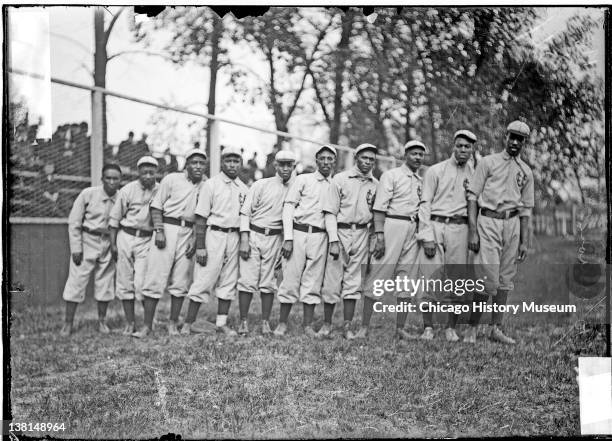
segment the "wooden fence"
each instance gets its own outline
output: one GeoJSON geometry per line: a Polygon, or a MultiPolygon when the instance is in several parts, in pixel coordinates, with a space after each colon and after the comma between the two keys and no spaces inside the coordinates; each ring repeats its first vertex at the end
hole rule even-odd
{"type": "Polygon", "coordinates": [[[535,209],[532,221],[532,230],[534,234],[539,235],[554,236],[563,237],[579,235],[581,230],[600,230],[605,231],[607,228],[607,214],[604,207],[599,207],[595,208],[584,206],[572,205],[559,207],[543,209],[535,209]]]}

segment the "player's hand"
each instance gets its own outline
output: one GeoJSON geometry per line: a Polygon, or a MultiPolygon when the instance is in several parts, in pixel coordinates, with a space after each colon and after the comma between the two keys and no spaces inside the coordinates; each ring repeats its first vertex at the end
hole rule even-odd
{"type": "Polygon", "coordinates": [[[240,257],[244,260],[248,260],[250,256],[250,244],[246,241],[241,241],[240,244],[239,251],[240,257]]]}
{"type": "Polygon", "coordinates": [[[72,253],[72,259],[75,264],[75,265],[79,266],[82,262],[83,257],[83,253],[81,252],[75,252],[77,253],[72,253]]]}
{"type": "Polygon", "coordinates": [[[475,230],[471,230],[469,231],[468,240],[468,249],[474,252],[474,253],[478,253],[480,245],[480,240],[478,232],[475,230]]]}
{"type": "Polygon", "coordinates": [[[291,240],[285,240],[282,247],[281,252],[282,257],[286,259],[289,259],[292,253],[293,249],[293,241],[291,240]]]}
{"type": "Polygon", "coordinates": [[[384,235],[382,234],[377,234],[377,238],[373,254],[374,259],[379,259],[383,257],[385,253],[385,242],[384,235]]]}
{"type": "Polygon", "coordinates": [[[522,262],[526,259],[528,248],[527,244],[521,243],[519,245],[517,260],[517,262],[522,262]]]}
{"type": "Polygon", "coordinates": [[[424,243],[423,241],[423,246],[424,252],[427,258],[431,258],[430,259],[434,257],[436,253],[436,249],[435,242],[433,241],[425,241],[424,243]]]}
{"type": "Polygon", "coordinates": [[[201,266],[206,266],[207,262],[207,250],[205,249],[197,249],[195,255],[196,253],[196,259],[197,263],[201,266]]]}
{"type": "Polygon", "coordinates": [[[117,262],[118,258],[118,249],[116,245],[112,244],[111,243],[110,250],[112,259],[116,262],[117,262]]]}
{"type": "Polygon", "coordinates": [[[333,258],[334,260],[338,260],[338,259],[340,252],[339,242],[337,241],[335,241],[331,243],[329,249],[329,253],[333,258]]]}
{"type": "Polygon", "coordinates": [[[155,245],[156,245],[158,249],[164,249],[166,245],[166,241],[164,231],[162,230],[155,232],[155,245]]]}
{"type": "Polygon", "coordinates": [[[191,259],[194,255],[196,251],[196,242],[195,238],[188,244],[186,252],[186,257],[189,259],[191,259]]]}

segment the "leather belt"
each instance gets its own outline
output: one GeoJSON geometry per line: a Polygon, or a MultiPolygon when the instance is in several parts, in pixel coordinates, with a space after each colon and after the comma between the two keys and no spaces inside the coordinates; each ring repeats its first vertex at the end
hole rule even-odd
{"type": "Polygon", "coordinates": [[[480,208],[480,214],[484,216],[499,219],[508,219],[514,217],[520,213],[518,209],[507,210],[500,212],[484,208],[480,208]]]}
{"type": "Polygon", "coordinates": [[[121,224],[120,229],[122,230],[128,234],[137,237],[148,237],[152,236],[153,231],[142,230],[130,227],[122,226],[121,224]]]}
{"type": "Polygon", "coordinates": [[[418,218],[416,215],[412,216],[392,215],[386,215],[387,218],[390,218],[403,220],[415,222],[418,222],[418,218]]]}
{"type": "Polygon", "coordinates": [[[163,216],[162,219],[163,223],[185,227],[193,227],[193,222],[182,219],[175,218],[171,217],[163,216]]]}
{"type": "Polygon", "coordinates": [[[368,227],[368,223],[363,224],[351,223],[346,223],[338,222],[336,226],[340,229],[364,229],[368,227]]]}
{"type": "Polygon", "coordinates": [[[232,232],[239,232],[239,228],[237,227],[222,227],[214,225],[209,225],[210,230],[225,232],[225,233],[232,232]]]}
{"type": "Polygon", "coordinates": [[[325,229],[310,225],[303,224],[299,224],[294,222],[292,227],[296,230],[308,233],[323,233],[327,231],[325,229]]]}
{"type": "Polygon", "coordinates": [[[443,216],[431,215],[430,219],[433,221],[448,224],[468,224],[468,217],[466,216],[459,216],[449,217],[443,216]]]}
{"type": "Polygon", "coordinates": [[[82,226],[82,231],[94,236],[105,237],[110,235],[110,233],[109,232],[105,232],[95,231],[88,228],[84,226],[82,226]]]}
{"type": "Polygon", "coordinates": [[[278,229],[264,228],[251,224],[249,225],[250,230],[263,234],[267,236],[270,236],[282,234],[283,229],[278,229]]]}

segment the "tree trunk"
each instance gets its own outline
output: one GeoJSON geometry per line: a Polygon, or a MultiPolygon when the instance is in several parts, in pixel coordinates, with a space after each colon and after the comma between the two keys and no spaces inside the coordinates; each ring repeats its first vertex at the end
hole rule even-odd
{"type": "MultiPolygon", "coordinates": [[[[94,38],[95,42],[94,63],[94,86],[105,88],[106,84],[107,55],[104,22],[104,13],[103,8],[97,6],[94,10],[94,38]]],[[[106,95],[103,93],[102,100],[102,107],[103,121],[102,134],[103,146],[107,146],[107,134],[106,95]]]]}
{"type": "Polygon", "coordinates": [[[330,128],[330,142],[334,144],[338,144],[341,128],[342,103],[343,91],[343,80],[345,68],[345,64],[349,54],[349,45],[353,22],[353,12],[349,9],[342,15],[342,29],[341,38],[337,48],[337,52],[335,72],[334,110],[332,124],[330,128]]]}
{"type": "MultiPolygon", "coordinates": [[[[266,55],[270,71],[270,91],[269,95],[270,103],[275,121],[276,129],[278,131],[286,131],[287,122],[284,116],[281,106],[277,100],[278,92],[276,89],[276,83],[273,53],[273,48],[269,47],[264,55],[266,55]]],[[[284,137],[277,135],[277,140],[275,146],[275,150],[281,150],[284,137]]]]}
{"type": "Polygon", "coordinates": [[[432,163],[436,163],[439,162],[439,157],[437,149],[437,130],[436,132],[434,117],[435,117],[434,106],[432,102],[430,97],[428,101],[428,113],[430,125],[430,137],[431,141],[429,147],[431,152],[431,156],[430,156],[433,161],[432,163]]]}
{"type": "MultiPolygon", "coordinates": [[[[223,32],[223,23],[221,18],[215,13],[213,13],[213,31],[211,37],[210,83],[209,84],[209,94],[207,108],[207,113],[213,115],[215,114],[216,102],[216,89],[217,75],[219,68],[219,44],[222,32],[223,32]]],[[[211,154],[211,138],[212,120],[207,120],[206,151],[209,158],[211,154]]]]}

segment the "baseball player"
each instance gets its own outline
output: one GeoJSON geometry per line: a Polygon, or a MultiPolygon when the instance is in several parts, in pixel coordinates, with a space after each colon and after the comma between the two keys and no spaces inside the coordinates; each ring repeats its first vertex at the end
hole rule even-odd
{"type": "Polygon", "coordinates": [[[356,302],[361,296],[362,288],[362,265],[366,264],[369,245],[369,229],[372,218],[372,207],[378,182],[371,174],[376,161],[377,147],[371,144],[361,144],[354,150],[355,166],[351,169],[335,175],[327,193],[322,195],[322,208],[325,214],[325,224],[330,244],[321,294],[324,304],[324,323],[318,333],[319,337],[328,337],[332,331],[332,318],[336,303],[342,299],[344,320],[343,329],[343,336],[348,339],[354,339],[355,335],[350,328],[354,314],[356,302]]]}
{"type": "MultiPolygon", "coordinates": [[[[506,305],[508,294],[513,288],[513,279],[517,271],[517,263],[525,260],[528,248],[528,223],[534,203],[534,182],[531,168],[518,157],[530,132],[529,126],[521,121],[513,121],[507,126],[505,150],[485,157],[478,163],[473,178],[468,186],[469,248],[476,253],[474,257],[474,266],[476,277],[484,281],[485,290],[484,294],[475,293],[473,302],[486,302],[491,295],[494,305],[506,305]]],[[[514,344],[515,340],[505,335],[501,328],[504,313],[493,311],[489,337],[493,340],[508,344],[514,344]]],[[[475,343],[481,311],[471,310],[470,326],[464,337],[464,342],[475,343]]]]}
{"type": "Polygon", "coordinates": [[[280,303],[280,314],[279,323],[273,334],[281,336],[286,334],[288,318],[293,304],[299,301],[303,303],[303,319],[304,333],[310,337],[317,337],[312,325],[315,306],[319,304],[328,248],[328,237],[326,233],[324,217],[320,202],[321,196],[328,191],[337,156],[335,148],[329,145],[324,145],[315,152],[317,171],[297,176],[289,188],[285,199],[282,213],[284,241],[281,252],[283,259],[283,279],[278,290],[278,299],[280,303]]]}
{"type": "Polygon", "coordinates": [[[178,335],[178,321],[182,305],[191,281],[193,268],[192,258],[195,252],[193,233],[194,212],[198,193],[206,178],[204,172],[207,160],[206,152],[198,149],[192,149],[186,153],[185,171],[170,173],[162,179],[150,205],[150,212],[155,233],[152,238],[147,263],[145,282],[142,291],[144,299],[144,327],[132,336],[139,338],[147,336],[152,330],[154,316],[158,301],[166,290],[171,297],[170,323],[167,328],[170,336],[178,335]]]}
{"type": "MultiPolygon", "coordinates": [[[[364,287],[364,299],[362,325],[355,338],[366,338],[375,300],[372,289],[375,280],[386,280],[400,274],[411,279],[416,279],[418,274],[417,258],[418,254],[417,232],[418,210],[421,194],[422,180],[417,172],[428,149],[422,142],[414,140],[404,144],[405,162],[402,166],[388,170],[381,175],[377,188],[375,201],[373,207],[376,242],[371,261],[371,270],[364,287]]],[[[398,312],[396,318],[396,338],[409,339],[410,335],[404,330],[408,312],[398,312]]],[[[415,294],[407,292],[397,292],[398,303],[415,294]]]]}
{"type": "MultiPolygon", "coordinates": [[[[472,157],[474,145],[477,140],[476,136],[470,130],[458,130],[454,136],[453,154],[450,158],[432,166],[425,172],[421,201],[419,208],[419,231],[416,238],[423,244],[419,251],[419,266],[421,274],[427,280],[460,277],[468,262],[468,226],[466,193],[468,184],[474,172],[472,157]]],[[[445,332],[447,341],[456,342],[459,338],[455,330],[458,315],[451,312],[448,316],[448,324],[445,332]]],[[[433,339],[433,313],[423,312],[424,332],[420,338],[433,339]]],[[[421,291],[424,299],[432,301],[442,300],[441,298],[431,297],[430,293],[421,291]]],[[[457,302],[463,299],[450,292],[451,297],[450,301],[457,302]]]]}
{"type": "Polygon", "coordinates": [[[121,300],[126,320],[126,324],[123,334],[130,335],[135,332],[135,299],[143,302],[142,287],[145,279],[146,265],[153,228],[149,211],[149,205],[158,188],[158,184],[155,179],[158,166],[157,160],[150,156],[144,156],[137,161],[138,179],[127,184],[118,191],[116,202],[111,210],[109,222],[111,242],[111,252],[117,265],[116,276],[116,296],[121,300]]]}
{"type": "Polygon", "coordinates": [[[73,322],[77,306],[84,301],[86,288],[93,272],[94,275],[94,297],[97,301],[98,317],[98,331],[107,335],[110,331],[105,321],[108,304],[115,296],[115,263],[111,255],[110,240],[108,227],[109,213],[116,199],[116,195],[121,179],[121,168],[115,164],[104,164],[102,171],[102,185],[84,189],[77,197],[69,214],[68,227],[71,258],[68,277],[63,293],[63,298],[66,303],[65,322],[60,332],[60,336],[69,336],[73,330],[73,322]]]}
{"type": "Polygon", "coordinates": [[[280,258],[280,252],[282,244],[282,216],[283,202],[289,186],[295,166],[295,155],[291,151],[281,150],[275,156],[274,166],[276,170],[276,176],[256,181],[249,190],[247,197],[240,211],[240,221],[241,236],[239,253],[241,257],[239,265],[240,275],[238,282],[240,316],[241,322],[238,333],[245,336],[249,333],[247,317],[253,293],[258,290],[261,294],[262,314],[262,334],[268,335],[272,332],[269,323],[269,319],[276,290],[276,281],[274,275],[275,267],[280,258]]]}
{"type": "Polygon", "coordinates": [[[216,322],[217,332],[233,337],[237,333],[226,324],[231,302],[236,296],[238,276],[238,261],[240,214],[240,209],[245,200],[248,189],[238,176],[242,163],[242,157],[240,149],[230,146],[223,149],[221,156],[221,172],[206,182],[200,190],[195,212],[196,218],[196,265],[194,271],[194,279],[188,293],[189,303],[187,316],[181,334],[191,333],[191,326],[195,321],[201,303],[207,303],[211,294],[217,295],[218,303],[216,322]]]}

